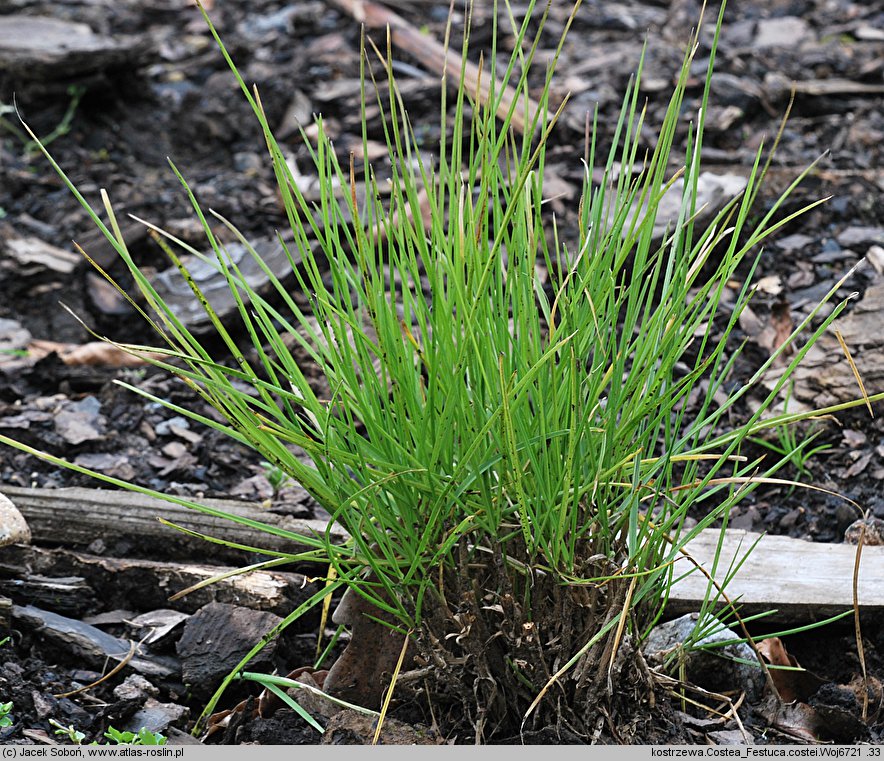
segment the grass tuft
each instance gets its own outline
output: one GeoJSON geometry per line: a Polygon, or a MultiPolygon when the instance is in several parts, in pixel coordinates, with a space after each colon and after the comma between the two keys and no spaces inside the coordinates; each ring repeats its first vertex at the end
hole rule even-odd
{"type": "MultiPolygon", "coordinates": [[[[746,384],[728,392],[738,351],[728,339],[749,299],[759,246],[771,234],[817,202],[781,219],[783,204],[805,173],[759,217],[756,206],[767,164],[761,147],[742,191],[701,227],[696,223],[704,125],[722,16],[718,16],[700,109],[692,116],[685,153],[676,158],[675,143],[699,36],[694,32],[650,152],[639,138],[650,130],[640,95],[642,61],[627,89],[616,125],[592,118],[576,248],[561,246],[543,208],[544,148],[562,109],[549,101],[554,65],[549,67],[524,134],[512,128],[517,102],[529,102],[529,77],[546,19],[530,1],[521,21],[506,7],[515,47],[507,61],[494,44],[481,74],[485,98],[460,86],[451,103],[443,87],[441,139],[429,161],[395,83],[390,46],[362,50],[362,105],[380,108],[392,176],[380,178],[371,163],[338,156],[320,117],[311,153],[320,198],[309,203],[266,119],[257,90],[249,89],[209,20],[210,29],[262,128],[292,235],[279,238],[292,264],[289,280],[275,276],[232,222],[202,208],[182,173],[171,164],[205,231],[208,255],[149,223],[145,223],[202,304],[224,348],[214,357],[161,298],[130,256],[106,194],[101,195],[107,224],[57,169],[129,268],[159,346],[122,346],[177,376],[222,414],[224,423],[172,407],[258,451],[270,472],[301,483],[352,537],[343,547],[326,536],[303,537],[309,549],[288,559],[327,562],[334,573],[308,605],[323,604],[338,587],[349,587],[412,637],[426,667],[426,688],[444,724],[466,717],[478,741],[551,722],[588,735],[602,707],[626,709],[631,684],[647,684],[633,649],[661,614],[673,579],[672,565],[693,535],[727,517],[731,508],[805,450],[783,437],[781,457],[772,463],[741,457],[743,442],[812,414],[766,417],[809,346],[844,309],[842,301],[811,329],[842,280],[746,384]],[[223,323],[188,272],[188,257],[213,264],[237,301],[237,319],[223,323]],[[271,281],[270,295],[252,290],[222,241],[231,237],[247,248],[271,281]],[[742,400],[778,359],[787,369],[753,414],[727,429],[742,400]],[[660,200],[668,192],[681,192],[679,212],[658,242],[660,200]],[[322,372],[327,393],[314,391],[297,356],[307,356],[322,372]],[[726,310],[722,298],[740,267],[748,262],[746,285],[726,310]],[[683,523],[689,508],[704,517],[690,530],[683,523]],[[538,275],[538,261],[551,276],[548,284],[538,275]]],[[[173,405],[134,386],[121,384],[153,401],[173,405]]],[[[363,155],[369,156],[367,127],[363,119],[363,155]]]]}

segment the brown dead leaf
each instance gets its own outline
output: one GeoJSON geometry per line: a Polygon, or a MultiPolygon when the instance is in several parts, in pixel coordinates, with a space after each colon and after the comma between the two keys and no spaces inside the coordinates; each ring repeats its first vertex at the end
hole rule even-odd
{"type": "Polygon", "coordinates": [[[791,315],[791,309],[789,303],[785,301],[779,301],[773,306],[771,316],[771,323],[774,328],[774,341],[773,348],[779,348],[788,338],[794,330],[794,326],[791,315]]]}
{"type": "Polygon", "coordinates": [[[207,718],[206,725],[206,732],[202,740],[208,739],[217,732],[223,732],[236,719],[245,718],[246,720],[256,718],[258,714],[254,697],[250,696],[239,703],[233,708],[220,711],[212,714],[207,718]]]}
{"type": "Polygon", "coordinates": [[[39,339],[34,339],[28,345],[29,358],[35,361],[44,358],[55,351],[65,365],[74,366],[138,367],[149,364],[147,357],[158,359],[163,356],[159,354],[147,354],[143,356],[135,356],[114,345],[98,341],[90,342],[83,344],[69,344],[39,339]]]}
{"type": "Polygon", "coordinates": [[[819,734],[818,730],[822,722],[816,711],[805,703],[797,702],[796,703],[778,706],[773,712],[766,717],[772,726],[785,734],[799,740],[809,743],[817,743],[819,734]]]}
{"type": "Polygon", "coordinates": [[[353,153],[354,157],[357,161],[364,161],[366,158],[370,163],[388,157],[390,149],[385,143],[378,141],[368,140],[364,142],[354,138],[348,145],[348,151],[353,153]]]}
{"type": "MultiPolygon", "coordinates": [[[[328,670],[317,670],[311,667],[305,666],[294,669],[284,677],[291,680],[305,682],[321,690],[328,670]]],[[[273,692],[266,688],[257,697],[257,715],[265,718],[270,716],[278,709],[284,705],[282,700],[273,692]]],[[[295,688],[289,688],[290,691],[295,688]]]]}
{"type": "Polygon", "coordinates": [[[544,198],[543,202],[550,205],[555,214],[563,214],[566,207],[565,201],[572,201],[577,193],[577,188],[562,176],[564,172],[565,167],[557,165],[548,165],[544,168],[543,185],[544,198]]]}
{"type": "MultiPolygon", "coordinates": [[[[790,305],[784,301],[779,301],[772,305],[769,312],[765,315],[764,310],[754,311],[747,307],[741,314],[739,318],[740,326],[750,339],[760,347],[772,353],[782,345],[792,333],[794,326],[791,315],[790,305]]],[[[792,352],[787,350],[787,354],[792,352]]]]}
{"type": "Polygon", "coordinates": [[[771,678],[783,703],[792,703],[796,701],[806,701],[825,681],[811,672],[802,669],[796,659],[788,653],[781,639],[776,637],[763,640],[757,644],[758,650],[769,665],[783,667],[770,669],[771,678]]]}

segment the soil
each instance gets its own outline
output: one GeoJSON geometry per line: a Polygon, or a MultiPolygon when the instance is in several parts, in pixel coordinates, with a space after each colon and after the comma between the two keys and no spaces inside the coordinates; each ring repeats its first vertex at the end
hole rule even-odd
{"type": "MultiPolygon", "coordinates": [[[[748,172],[761,141],[772,142],[796,81],[795,100],[758,211],[762,215],[794,177],[819,158],[814,170],[776,215],[780,219],[826,195],[830,201],[787,223],[767,242],[756,277],[763,285],[733,338],[747,341],[732,382],[744,383],[821,296],[864,256],[869,261],[843,284],[838,295],[858,294],[850,309],[884,318],[873,299],[884,264],[884,12],[874,4],[837,0],[746,0],[728,9],[713,84],[705,148],[706,170],[719,174],[748,172]]],[[[47,17],[86,25],[103,40],[87,63],[1,67],[0,105],[15,106],[36,134],[45,137],[62,128],[49,147],[54,158],[89,201],[100,208],[99,189],[107,188],[134,258],[151,274],[169,268],[163,254],[133,217],[146,219],[200,249],[206,245],[182,187],[165,162],[170,156],[201,201],[231,221],[251,240],[267,240],[286,225],[257,124],[196,10],[188,0],[109,4],[95,0],[14,0],[4,5],[0,33],[14,16],[47,17]]],[[[20,134],[0,129],[0,348],[27,350],[28,356],[0,354],[0,432],[102,472],[163,492],[193,497],[232,497],[258,502],[284,499],[260,457],[209,429],[199,429],[113,383],[119,379],[210,414],[189,390],[152,368],[64,362],[72,348],[94,340],[84,326],[123,342],[151,341],[145,323],[74,253],[74,240],[100,265],[121,276],[114,253],[48,163],[20,134]]],[[[227,0],[209,12],[247,82],[257,82],[269,121],[298,166],[306,170],[308,151],[296,128],[320,112],[343,155],[359,143],[359,24],[329,3],[227,0]]],[[[570,104],[547,152],[546,185],[563,239],[573,235],[582,171],[585,112],[599,104],[599,124],[612,124],[647,33],[649,45],[643,93],[649,101],[647,124],[657,124],[700,6],[691,0],[602,2],[584,2],[562,54],[556,97],[571,91],[570,104]]],[[[40,630],[16,630],[0,668],[0,701],[14,700],[14,725],[0,730],[3,742],[64,742],[49,723],[50,718],[98,739],[109,724],[120,728],[151,700],[188,709],[170,725],[188,731],[211,689],[190,695],[179,676],[153,681],[150,690],[120,690],[126,670],[94,690],[65,698],[52,697],[98,677],[63,648],[49,648],[40,630]]],[[[819,423],[817,444],[828,448],[790,475],[842,494],[876,518],[884,518],[884,427],[861,408],[819,423]]],[[[837,543],[859,513],[837,496],[785,487],[761,488],[731,515],[730,526],[837,543]]],[[[785,640],[790,653],[829,684],[848,685],[861,670],[853,628],[834,626],[785,640]]],[[[264,716],[242,705],[207,742],[315,743],[318,736],[287,710],[264,716]]],[[[412,121],[433,141],[440,75],[398,52],[394,64],[412,121]]],[[[96,486],[92,479],[3,447],[0,451],[0,487],[96,486]]],[[[641,730],[600,733],[607,741],[708,742],[709,731],[732,731],[734,724],[710,727],[671,706],[641,730]]],[[[397,13],[442,40],[449,4],[415,0],[397,4],[397,13]]],[[[879,327],[862,336],[856,360],[870,388],[884,367],[879,327]]],[[[864,622],[865,664],[873,678],[884,679],[884,632],[879,621],[864,622]]],[[[790,407],[840,401],[814,371],[798,381],[790,407]]],[[[474,13],[471,49],[477,57],[490,38],[490,4],[481,3],[474,13]]],[[[311,646],[279,648],[273,664],[282,674],[312,661],[311,646]]],[[[705,35],[686,103],[691,114],[699,106],[709,35],[705,35]]],[[[567,13],[554,3],[540,52],[549,54],[567,13]]],[[[840,740],[879,740],[883,728],[877,705],[859,732],[840,740]]],[[[758,742],[767,727],[758,712],[744,722],[758,742]]],[[[127,625],[112,617],[95,625],[122,635],[127,625]]],[[[545,743],[569,739],[552,729],[529,739],[545,743]]],[[[404,705],[398,718],[432,722],[404,705]]],[[[354,741],[359,728],[343,727],[337,741],[354,741]]],[[[794,742],[795,734],[770,732],[767,741],[794,742]]],[[[10,108],[2,108],[3,126],[19,123],[10,108]]],[[[177,650],[167,642],[154,653],[172,658],[177,650]]],[[[464,18],[456,12],[452,34],[462,31],[464,18]]],[[[370,136],[380,135],[377,116],[369,124],[370,136]]],[[[326,517],[311,507],[302,518],[326,517]]],[[[468,732],[446,740],[470,741],[468,732]]],[[[227,697],[226,708],[245,695],[227,697]]]]}

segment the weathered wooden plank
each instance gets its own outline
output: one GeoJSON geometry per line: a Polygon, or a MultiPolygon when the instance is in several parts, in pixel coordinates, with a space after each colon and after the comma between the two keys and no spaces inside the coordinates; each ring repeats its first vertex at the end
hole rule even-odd
{"type": "MultiPolygon", "coordinates": [[[[34,542],[59,544],[68,547],[88,547],[99,541],[109,550],[124,543],[130,551],[109,554],[141,554],[153,558],[182,558],[190,560],[201,557],[229,560],[236,563],[243,562],[243,553],[187,535],[160,523],[159,518],[210,536],[244,545],[285,552],[301,550],[297,542],[222,518],[204,514],[183,506],[134,492],[73,487],[58,489],[3,487],[3,491],[19,509],[30,527],[34,542]]],[[[199,504],[289,531],[309,536],[325,533],[327,521],[298,519],[288,515],[280,515],[247,502],[215,499],[194,499],[199,504]]],[[[330,533],[334,542],[343,542],[347,536],[341,528],[333,527],[330,533]]]]}
{"type": "MultiPolygon", "coordinates": [[[[855,545],[816,543],[782,536],[764,535],[724,590],[731,600],[740,599],[742,615],[777,609],[776,620],[802,621],[819,620],[853,607],[853,575],[857,549],[855,545]]],[[[884,612],[884,546],[863,546],[858,584],[858,600],[863,612],[884,612]]],[[[697,609],[707,592],[708,580],[696,570],[673,586],[667,611],[676,614],[697,609]]],[[[742,558],[760,535],[740,530],[726,530],[715,579],[721,583],[736,559],[742,558]]],[[[719,530],[705,530],[685,548],[705,568],[711,571],[720,535],[719,530]]],[[[692,564],[682,557],[675,564],[675,578],[691,569],[692,564]]]]}

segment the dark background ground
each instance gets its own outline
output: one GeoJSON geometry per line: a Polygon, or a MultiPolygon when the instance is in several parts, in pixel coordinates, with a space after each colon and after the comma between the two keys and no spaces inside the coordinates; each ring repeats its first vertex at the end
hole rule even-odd
{"type": "MultiPolygon", "coordinates": [[[[782,335],[863,255],[872,261],[846,284],[842,295],[858,291],[866,314],[850,345],[871,393],[884,389],[884,320],[875,290],[884,256],[884,108],[884,11],[877,4],[832,0],[733,2],[725,22],[709,117],[705,160],[716,173],[748,171],[760,141],[772,139],[786,106],[791,81],[798,82],[795,105],[772,170],[764,205],[823,152],[828,152],[784,210],[784,214],[825,195],[829,203],[788,225],[768,246],[757,277],[772,277],[753,305],[754,320],[741,323],[739,336],[749,341],[733,382],[748,378],[782,335]]],[[[53,155],[88,199],[99,205],[98,189],[107,187],[136,258],[148,269],[165,270],[164,257],[127,213],[149,220],[203,249],[206,244],[165,158],[173,157],[206,208],[214,208],[254,239],[266,239],[285,222],[255,122],[195,8],[185,0],[109,3],[90,0],[51,3],[11,0],[2,5],[2,14],[47,15],[85,25],[122,43],[96,55],[83,70],[7,66],[0,74],[0,102],[16,105],[36,133],[44,137],[63,122],[74,98],[79,98],[66,132],[51,144],[53,155]]],[[[260,500],[273,496],[266,472],[251,453],[204,430],[176,437],[163,422],[172,414],[110,384],[115,376],[151,386],[154,393],[192,402],[185,390],[151,370],[65,365],[54,353],[38,361],[31,345],[31,359],[0,356],[0,431],[107,473],[175,493],[260,500]],[[87,430],[57,425],[59,411],[71,413],[87,430]]],[[[0,130],[0,320],[0,346],[26,348],[29,338],[77,344],[90,340],[86,330],[57,305],[62,300],[99,332],[127,342],[147,338],[143,325],[100,281],[85,263],[52,264],[16,255],[22,238],[72,251],[72,239],[113,270],[111,251],[45,160],[8,131],[0,130]]],[[[247,81],[257,82],[272,126],[303,171],[306,153],[294,125],[321,112],[343,153],[359,143],[358,24],[318,0],[297,3],[217,1],[211,15],[247,81]]],[[[648,30],[650,41],[644,89],[650,103],[647,124],[657,124],[699,5],[677,2],[585,2],[562,56],[557,94],[573,93],[563,124],[553,137],[547,161],[547,188],[562,231],[572,230],[582,175],[582,127],[585,111],[599,103],[601,124],[612,121],[648,30]]],[[[809,482],[845,493],[877,517],[884,517],[884,432],[878,419],[856,411],[826,425],[819,441],[830,448],[810,465],[809,482]]],[[[733,514],[731,526],[836,542],[858,514],[839,500],[809,492],[767,488],[733,514]]],[[[437,120],[439,76],[402,54],[395,63],[413,123],[425,125],[430,145],[437,120]]],[[[0,485],[35,486],[91,485],[86,479],[6,449],[0,451],[0,485]]],[[[828,404],[857,393],[836,343],[820,360],[839,368],[847,384],[826,384],[819,368],[799,379],[793,403],[828,404]]],[[[441,40],[448,8],[440,2],[398,3],[397,11],[441,40]]],[[[857,661],[835,632],[836,648],[807,646],[806,659],[825,648],[836,660],[819,662],[836,680],[848,682],[857,661]]],[[[478,52],[489,37],[489,3],[475,10],[473,47],[478,52]]],[[[701,50],[686,106],[685,123],[696,110],[705,60],[701,50]]],[[[556,2],[545,44],[551,49],[567,12],[556,2]]],[[[873,627],[870,653],[882,645],[873,627]]]]}

